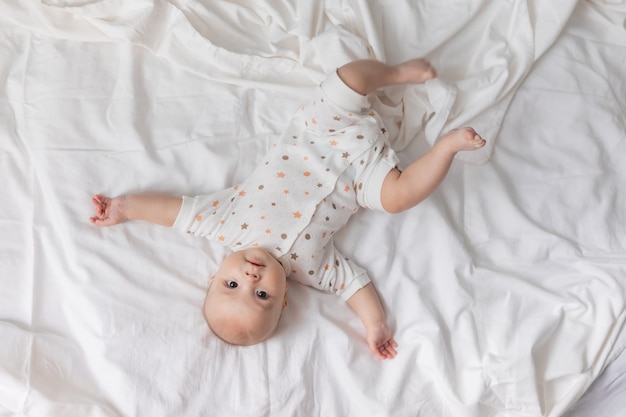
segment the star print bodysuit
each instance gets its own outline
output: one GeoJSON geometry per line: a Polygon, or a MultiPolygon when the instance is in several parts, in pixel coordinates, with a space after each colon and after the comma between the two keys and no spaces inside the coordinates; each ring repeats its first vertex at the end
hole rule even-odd
{"type": "Polygon", "coordinates": [[[183,232],[212,239],[235,251],[255,247],[265,248],[281,262],[288,277],[306,285],[337,294],[346,300],[370,281],[365,271],[353,262],[340,254],[333,244],[333,235],[343,227],[360,206],[383,210],[380,197],[383,180],[389,171],[396,166],[398,159],[387,143],[388,135],[380,118],[370,107],[368,99],[352,90],[333,71],[319,87],[316,99],[298,111],[284,133],[255,170],[243,183],[212,194],[193,197],[183,197],[183,203],[173,227],[183,232]]]}

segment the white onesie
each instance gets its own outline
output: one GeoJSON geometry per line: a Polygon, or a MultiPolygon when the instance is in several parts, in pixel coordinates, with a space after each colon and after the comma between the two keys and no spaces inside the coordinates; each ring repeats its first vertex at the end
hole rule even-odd
{"type": "Polygon", "coordinates": [[[288,277],[299,282],[322,290],[336,293],[346,300],[370,281],[364,270],[337,252],[332,240],[334,233],[341,229],[360,206],[383,210],[380,197],[383,180],[389,171],[396,166],[398,160],[387,141],[388,135],[378,115],[370,109],[368,98],[350,89],[334,71],[320,86],[316,100],[299,109],[286,130],[261,163],[243,183],[209,195],[183,198],[183,204],[173,227],[183,232],[215,240],[234,251],[254,247],[265,248],[281,262],[288,277]]]}

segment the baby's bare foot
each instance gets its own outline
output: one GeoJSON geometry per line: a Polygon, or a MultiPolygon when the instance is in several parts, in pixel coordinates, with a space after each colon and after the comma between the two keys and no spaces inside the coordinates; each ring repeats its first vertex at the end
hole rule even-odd
{"type": "Polygon", "coordinates": [[[437,72],[427,60],[420,58],[416,58],[398,65],[398,69],[405,83],[423,83],[426,81],[437,77],[437,72]]]}
{"type": "Polygon", "coordinates": [[[476,133],[474,129],[469,127],[464,127],[457,129],[453,129],[445,135],[439,140],[442,144],[447,144],[453,152],[464,151],[472,151],[483,147],[486,142],[480,135],[476,133]]]}

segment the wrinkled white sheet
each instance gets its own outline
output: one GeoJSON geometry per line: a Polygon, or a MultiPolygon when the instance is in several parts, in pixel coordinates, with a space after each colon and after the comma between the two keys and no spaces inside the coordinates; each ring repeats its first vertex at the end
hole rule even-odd
{"type": "Polygon", "coordinates": [[[626,143],[625,9],[623,2],[529,1],[379,1],[179,1],[133,0],[15,2],[0,2],[0,176],[3,186],[0,213],[0,416],[298,416],[562,416],[625,346],[626,264],[626,143]],[[426,150],[442,131],[470,123],[490,141],[487,149],[460,157],[442,186],[422,205],[397,216],[361,211],[337,237],[338,246],[370,272],[383,299],[399,343],[399,356],[383,363],[369,355],[358,320],[339,299],[294,284],[290,286],[289,305],[276,336],[264,344],[246,348],[226,347],[207,331],[200,310],[208,277],[226,251],[216,244],[138,222],[100,230],[88,223],[92,193],[115,195],[134,192],[206,193],[243,179],[326,72],[354,58],[374,57],[395,63],[419,55],[428,56],[439,70],[440,78],[425,85],[388,89],[372,99],[394,135],[404,165],[426,150]]]}

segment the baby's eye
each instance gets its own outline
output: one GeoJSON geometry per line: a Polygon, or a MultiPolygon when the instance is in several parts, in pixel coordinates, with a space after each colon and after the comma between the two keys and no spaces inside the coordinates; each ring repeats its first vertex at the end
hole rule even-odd
{"type": "Polygon", "coordinates": [[[238,285],[238,283],[234,281],[230,280],[226,282],[226,285],[230,288],[236,288],[238,285]]]}
{"type": "Polygon", "coordinates": [[[260,290],[256,292],[257,296],[262,299],[266,299],[268,295],[267,294],[265,291],[260,290]]]}

